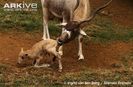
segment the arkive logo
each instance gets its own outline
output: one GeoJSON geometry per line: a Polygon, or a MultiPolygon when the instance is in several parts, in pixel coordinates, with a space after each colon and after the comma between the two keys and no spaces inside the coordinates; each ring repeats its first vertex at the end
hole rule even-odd
{"type": "Polygon", "coordinates": [[[37,3],[27,3],[23,1],[24,2],[18,3],[5,3],[3,7],[5,9],[3,10],[10,11],[36,11],[37,9],[37,3]]]}

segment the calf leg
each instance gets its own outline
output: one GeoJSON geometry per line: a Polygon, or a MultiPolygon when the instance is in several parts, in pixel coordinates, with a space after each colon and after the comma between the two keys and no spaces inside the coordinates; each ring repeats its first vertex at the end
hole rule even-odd
{"type": "Polygon", "coordinates": [[[62,68],[61,55],[57,52],[55,52],[55,56],[57,57],[59,66],[58,65],[59,69],[59,72],[62,72],[62,68]]]}
{"type": "Polygon", "coordinates": [[[38,56],[40,57],[35,60],[35,64],[34,67],[39,67],[40,60],[44,58],[42,56],[38,56]]]}
{"type": "Polygon", "coordinates": [[[58,56],[58,60],[59,66],[59,72],[62,72],[62,67],[61,56],[58,56]]]}
{"type": "Polygon", "coordinates": [[[60,46],[58,50],[59,53],[62,57],[63,53],[63,48],[62,50],[63,46],[60,46]]]}
{"type": "Polygon", "coordinates": [[[43,57],[44,56],[39,56],[39,58],[35,60],[35,65],[33,66],[38,68],[45,67],[49,67],[51,65],[47,64],[39,65],[41,59],[42,61],[43,57]]]}
{"type": "Polygon", "coordinates": [[[85,59],[84,58],[82,50],[82,44],[83,36],[81,35],[80,34],[78,38],[79,44],[79,50],[78,52],[79,60],[85,59]]]}

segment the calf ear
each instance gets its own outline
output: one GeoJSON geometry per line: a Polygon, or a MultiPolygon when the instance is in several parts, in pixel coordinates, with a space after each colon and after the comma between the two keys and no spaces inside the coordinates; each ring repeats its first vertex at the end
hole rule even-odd
{"type": "Polygon", "coordinates": [[[21,53],[25,52],[24,51],[22,47],[21,49],[21,53]]]}
{"type": "Polygon", "coordinates": [[[82,30],[80,30],[80,34],[84,36],[88,35],[82,30]]]}

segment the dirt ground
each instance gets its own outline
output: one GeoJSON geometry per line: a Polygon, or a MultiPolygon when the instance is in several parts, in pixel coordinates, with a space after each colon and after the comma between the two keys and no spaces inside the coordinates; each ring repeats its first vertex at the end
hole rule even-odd
{"type": "MultiPolygon", "coordinates": [[[[119,42],[113,42],[105,44],[94,43],[91,41],[87,42],[87,44],[84,43],[83,46],[83,52],[85,56],[85,60],[81,61],[78,61],[77,50],[78,52],[78,45],[76,40],[70,43],[65,45],[64,48],[64,55],[62,58],[63,63],[64,71],[78,71],[82,69],[83,67],[96,69],[103,68],[108,69],[115,68],[111,66],[115,64],[117,64],[117,66],[120,62],[120,58],[124,56],[125,54],[130,53],[133,49],[133,43],[119,42]]],[[[0,33],[0,62],[2,63],[11,65],[11,66],[16,68],[17,58],[21,48],[22,46],[24,49],[28,49],[29,48],[38,41],[40,40],[41,36],[42,35],[36,34],[33,37],[33,35],[18,33],[14,34],[10,33],[6,34],[0,33]]]]}
{"type": "MultiPolygon", "coordinates": [[[[99,68],[97,67],[108,68],[112,65],[110,64],[112,64],[118,61],[119,61],[120,56],[131,51],[132,47],[132,43],[116,42],[111,43],[104,45],[106,44],[98,44],[92,43],[91,41],[86,45],[84,45],[84,52],[85,58],[84,62],[86,62],[84,65],[88,67],[99,68]]],[[[39,40],[40,40],[41,36],[42,35],[38,35],[35,37],[34,38],[28,35],[28,34],[23,36],[23,34],[2,34],[1,32],[0,37],[0,58],[1,62],[13,64],[13,66],[16,62],[16,59],[21,47],[28,48],[30,47],[39,40]],[[12,55],[7,55],[7,54],[11,54],[12,55]],[[10,60],[10,62],[7,61],[10,60]]],[[[133,5],[132,0],[113,0],[112,4],[106,9],[112,16],[111,16],[113,21],[119,24],[121,24],[127,26],[133,26],[133,10],[132,12],[133,5]]],[[[64,46],[64,53],[65,51],[63,58],[64,68],[76,69],[80,69],[80,65],[83,65],[82,64],[82,62],[80,62],[81,64],[77,60],[78,57],[75,55],[77,55],[78,45],[76,42],[77,41],[74,41],[64,46]],[[73,64],[71,65],[67,65],[68,63],[73,64]],[[71,50],[72,49],[74,50],[71,50]]],[[[99,6],[105,2],[105,0],[100,0],[102,1],[96,0],[92,1],[93,0],[89,0],[91,1],[91,6],[93,8],[95,8],[99,6]]]]}
{"type": "MultiPolygon", "coordinates": [[[[65,70],[78,70],[82,67],[80,66],[83,65],[86,67],[99,68],[112,68],[112,66],[111,65],[119,62],[121,56],[122,56],[127,53],[128,53],[133,49],[132,44],[133,46],[133,43],[119,42],[114,42],[106,44],[97,44],[90,41],[86,44],[83,45],[83,52],[85,56],[85,58],[84,62],[76,60],[78,59],[77,53],[78,47],[78,45],[76,41],[74,41],[64,46],[64,52],[63,61],[63,65],[65,70]],[[68,65],[69,64],[71,65],[68,65]]],[[[32,36],[28,34],[19,33],[15,34],[16,33],[4,34],[0,33],[0,61],[3,63],[7,63],[11,65],[15,66],[17,59],[17,57],[21,47],[23,47],[26,49],[30,48],[33,44],[40,40],[41,36],[42,35],[37,34],[33,36],[32,36]]],[[[119,24],[123,24],[127,26],[132,26],[133,24],[133,12],[132,10],[133,6],[132,0],[114,0],[110,6],[106,9],[111,15],[113,21],[119,24]]],[[[90,0],[92,4],[91,6],[94,8],[98,7],[99,6],[105,2],[105,0],[100,0],[102,1],[97,0],[93,1],[90,0]]]]}
{"type": "MultiPolygon", "coordinates": [[[[125,67],[122,63],[123,58],[127,55],[133,52],[133,42],[113,41],[114,42],[100,43],[101,42],[98,43],[94,42],[91,40],[83,43],[83,53],[85,57],[85,60],[79,61],[78,60],[78,55],[77,57],[78,51],[78,44],[77,39],[73,41],[65,45],[64,45],[63,49],[64,55],[62,56],[63,68],[63,72],[60,74],[65,74],[69,72],[71,73],[71,72],[75,74],[77,72],[79,72],[83,70],[94,69],[95,73],[97,69],[110,70],[117,70],[119,71],[125,69],[125,67]]],[[[11,76],[18,76],[22,75],[23,77],[23,74],[29,72],[30,74],[30,69],[26,67],[18,67],[17,62],[18,55],[22,46],[24,49],[25,50],[31,48],[35,43],[41,40],[42,33],[34,33],[16,32],[18,31],[10,32],[4,32],[0,31],[0,69],[2,65],[3,64],[9,66],[7,71],[5,72],[7,76],[8,78],[8,74],[6,73],[9,73],[9,78],[10,80],[11,76]],[[10,76],[11,73],[14,74],[10,76]]],[[[133,27],[133,10],[132,12],[133,6],[133,0],[113,0],[112,4],[107,8],[104,10],[109,14],[113,21],[114,22],[117,24],[126,26],[133,27]]],[[[50,69],[51,77],[52,75],[54,79],[61,75],[59,74],[61,73],[57,73],[58,67],[57,63],[56,63],[51,66],[54,66],[49,68],[43,69],[41,68],[40,70],[36,69],[31,70],[31,72],[35,71],[35,75],[39,72],[41,73],[40,76],[44,70],[47,71],[48,74],[50,69]]],[[[99,6],[105,2],[107,0],[90,0],[92,4],[93,5],[91,5],[93,9],[99,6]]],[[[51,63],[51,58],[47,58],[46,61],[42,61],[46,63],[51,63]]],[[[6,77],[6,76],[4,77],[5,79],[6,77]]],[[[6,0],[1,0],[4,1],[6,0]]]]}

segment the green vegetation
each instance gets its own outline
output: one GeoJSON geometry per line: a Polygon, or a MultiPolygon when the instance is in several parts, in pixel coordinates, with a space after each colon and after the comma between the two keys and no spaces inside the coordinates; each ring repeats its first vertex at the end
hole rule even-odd
{"type": "Polygon", "coordinates": [[[99,16],[97,17],[96,17],[94,21],[86,28],[87,33],[91,34],[93,38],[91,39],[95,42],[102,42],[117,41],[115,40],[122,41],[133,41],[133,30],[131,28],[118,25],[112,22],[111,19],[106,18],[102,18],[99,16]]]}
{"type": "MultiPolygon", "coordinates": [[[[11,31],[24,32],[28,32],[26,33],[31,32],[29,33],[37,32],[41,33],[43,30],[43,25],[41,9],[40,9],[41,7],[39,3],[39,6],[38,11],[27,12],[23,11],[18,11],[14,12],[10,11],[4,11],[1,7],[0,10],[0,31],[4,31],[8,32],[11,31]]],[[[61,27],[60,29],[57,25],[56,27],[57,21],[50,21],[49,26],[50,26],[49,29],[50,33],[52,36],[56,36],[60,34],[61,30],[61,27]]]]}
{"type": "Polygon", "coordinates": [[[12,29],[16,29],[18,31],[23,31],[21,30],[25,31],[29,31],[30,32],[35,30],[39,28],[40,29],[41,29],[42,23],[41,24],[42,20],[41,15],[39,15],[37,14],[39,14],[39,12],[13,12],[3,11],[3,9],[0,9],[0,20],[3,20],[1,21],[0,22],[0,27],[1,31],[3,29],[8,29],[8,30],[12,29]],[[38,16],[37,16],[35,15],[38,15],[38,16]]]}
{"type": "MultiPolygon", "coordinates": [[[[118,70],[114,71],[103,69],[105,70],[99,69],[95,70],[91,69],[87,69],[82,71],[76,72],[70,72],[64,73],[64,74],[53,71],[52,71],[49,69],[41,69],[43,68],[38,69],[32,68],[34,67],[22,69],[18,73],[18,69],[14,67],[14,68],[7,67],[7,69],[3,72],[5,73],[0,74],[0,86],[3,87],[8,87],[6,86],[13,87],[70,87],[71,83],[68,82],[100,82],[100,87],[104,87],[103,82],[106,81],[111,81],[115,82],[120,81],[127,81],[132,82],[133,78],[132,72],[128,70],[120,71],[118,70]]],[[[91,85],[85,85],[82,87],[91,87],[91,85]]],[[[115,85],[115,87],[119,87],[121,86],[119,85],[115,85]]],[[[113,85],[108,86],[110,87],[114,87],[113,85]]],[[[129,86],[130,87],[132,85],[127,85],[127,87],[129,86]]],[[[97,84],[93,85],[97,87],[97,84]]],[[[72,85],[72,87],[75,86],[77,85],[72,85]]],[[[126,85],[124,86],[126,87],[126,85]]]]}
{"type": "MultiPolygon", "coordinates": [[[[23,11],[17,12],[4,11],[1,7],[0,12],[0,31],[8,31],[6,32],[13,30],[20,32],[34,32],[36,31],[40,33],[43,31],[42,17],[42,13],[41,6],[40,2],[36,2],[38,3],[38,11],[26,12],[21,12],[23,11]]],[[[133,39],[133,30],[131,28],[118,25],[112,22],[111,19],[105,17],[97,16],[85,29],[89,36],[90,33],[92,37],[92,41],[97,42],[107,42],[116,40],[123,41],[132,41],[133,39]]],[[[59,23],[58,21],[54,20],[49,22],[49,28],[51,36],[56,37],[61,33],[61,28],[57,27],[56,24],[59,23]]]]}

